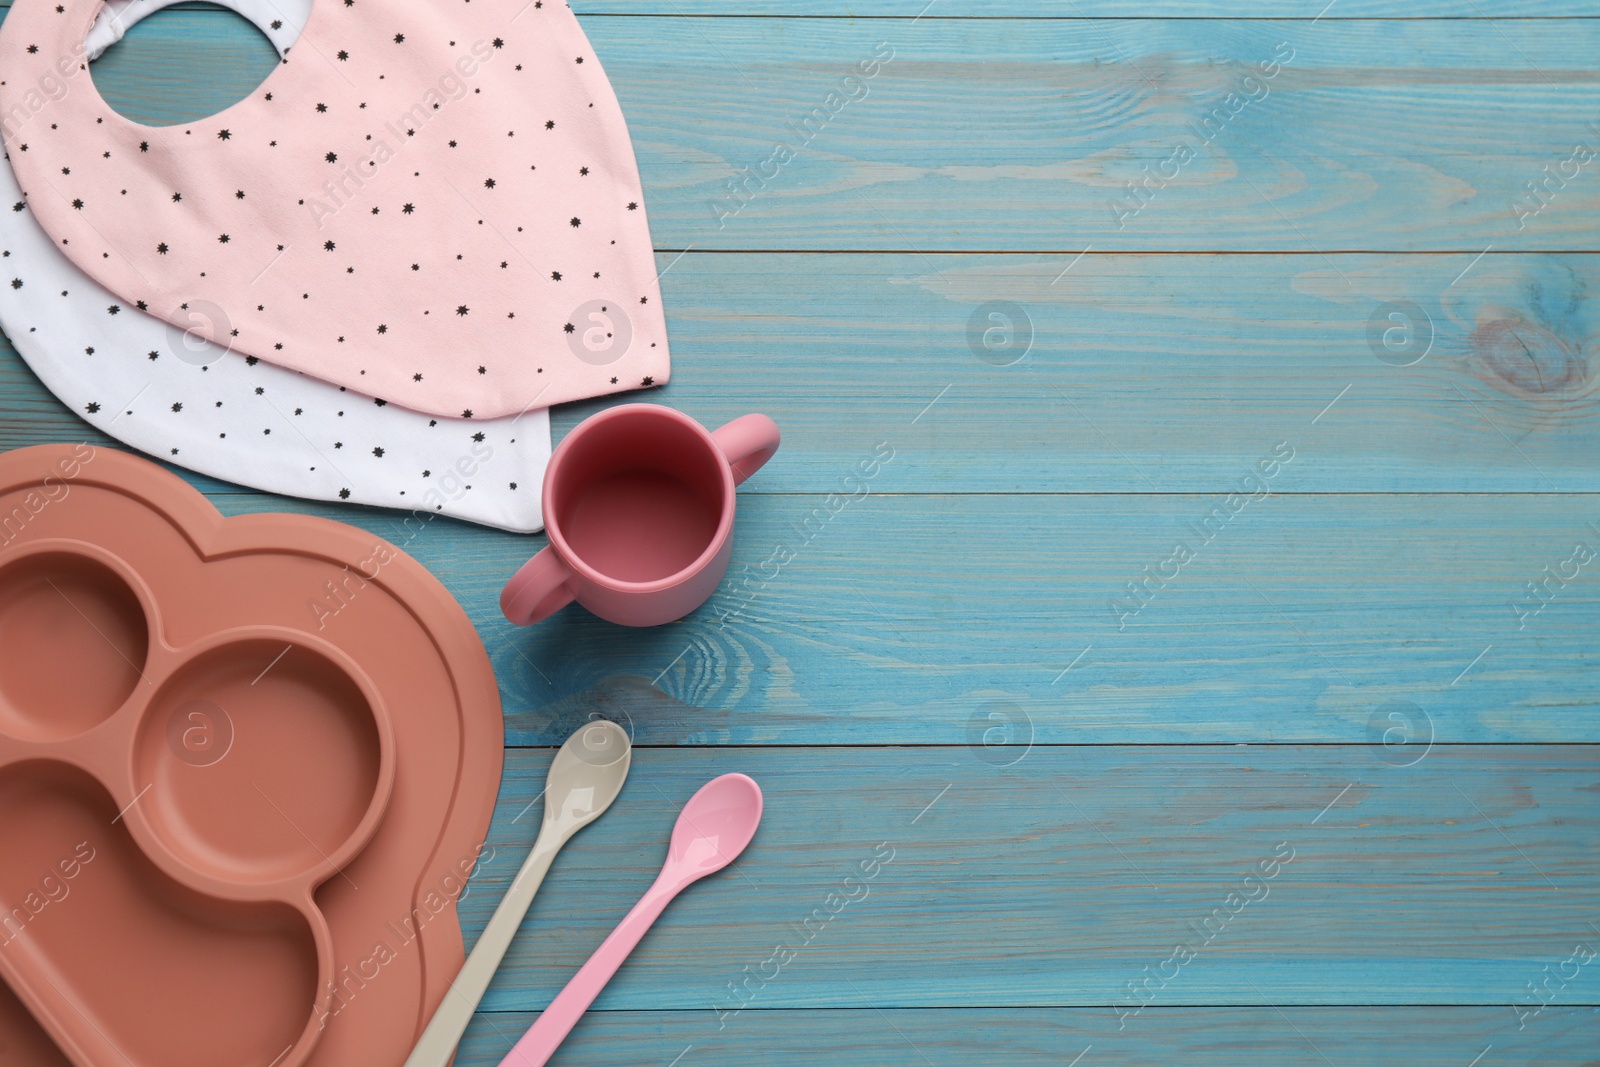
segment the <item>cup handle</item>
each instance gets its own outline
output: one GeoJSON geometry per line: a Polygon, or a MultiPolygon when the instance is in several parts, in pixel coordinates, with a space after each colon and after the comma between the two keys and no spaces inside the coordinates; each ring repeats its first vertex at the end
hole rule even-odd
{"type": "Polygon", "coordinates": [[[731,467],[735,484],[741,484],[763,466],[778,450],[781,439],[780,428],[765,414],[754,413],[740,417],[712,432],[711,436],[726,457],[731,467]]]}
{"type": "Polygon", "coordinates": [[[501,611],[513,623],[526,626],[541,621],[572,601],[575,594],[566,586],[573,573],[548,545],[535,555],[516,572],[503,589],[500,600],[501,611]]]}

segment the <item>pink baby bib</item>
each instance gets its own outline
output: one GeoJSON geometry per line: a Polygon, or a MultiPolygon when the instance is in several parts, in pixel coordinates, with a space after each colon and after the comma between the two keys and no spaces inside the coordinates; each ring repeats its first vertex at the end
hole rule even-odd
{"type": "Polygon", "coordinates": [[[11,161],[35,218],[82,269],[131,304],[232,349],[427,413],[470,418],[493,417],[666,382],[669,366],[666,332],[637,169],[621,109],[573,13],[560,0],[318,0],[295,48],[250,97],[199,123],[157,128],[138,125],[109,108],[87,72],[85,39],[101,5],[95,0],[17,0],[0,28],[0,116],[11,161]]]}

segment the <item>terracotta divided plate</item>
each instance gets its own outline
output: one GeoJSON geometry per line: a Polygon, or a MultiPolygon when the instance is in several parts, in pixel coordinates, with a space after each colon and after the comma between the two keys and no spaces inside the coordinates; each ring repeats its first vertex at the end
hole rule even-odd
{"type": "Polygon", "coordinates": [[[399,1064],[465,958],[454,908],[486,834],[501,773],[503,726],[492,668],[468,617],[430,573],[384,540],[347,525],[292,514],[222,518],[198,492],[153,464],[112,450],[84,445],[36,447],[0,454],[0,977],[0,1061],[32,1067],[336,1067],[399,1064]]]}

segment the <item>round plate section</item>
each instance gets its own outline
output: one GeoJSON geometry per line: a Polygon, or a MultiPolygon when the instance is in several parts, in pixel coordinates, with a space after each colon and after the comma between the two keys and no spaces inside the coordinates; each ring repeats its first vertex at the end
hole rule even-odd
{"type": "Polygon", "coordinates": [[[105,565],[89,557],[63,551],[26,554],[0,569],[0,730],[13,736],[42,741],[59,740],[81,734],[109,718],[126,700],[140,681],[148,653],[148,623],[138,598],[124,580],[105,565]]]}
{"type": "Polygon", "coordinates": [[[136,743],[136,782],[144,792],[140,811],[163,843],[190,866],[227,881],[272,882],[306,873],[344,849],[376,800],[383,771],[383,747],[375,713],[361,686],[343,667],[308,644],[263,637],[229,642],[194,655],[163,684],[146,712],[136,743]]]}

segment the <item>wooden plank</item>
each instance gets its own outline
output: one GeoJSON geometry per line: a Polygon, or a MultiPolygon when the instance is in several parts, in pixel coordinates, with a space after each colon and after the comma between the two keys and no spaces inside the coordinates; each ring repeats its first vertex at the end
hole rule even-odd
{"type": "Polygon", "coordinates": [[[1344,23],[928,21],[892,28],[825,21],[671,20],[614,20],[591,31],[628,111],[651,193],[657,240],[669,247],[1029,249],[1372,249],[1593,248],[1600,233],[1600,182],[1573,193],[1564,211],[1547,210],[1519,231],[1509,205],[1546,162],[1557,166],[1582,136],[1597,74],[1592,61],[1600,23],[1344,23]],[[812,141],[796,136],[791,125],[825,101],[844,73],[884,41],[897,58],[812,141]],[[727,180],[771,159],[774,142],[787,140],[801,152],[770,181],[742,187],[755,199],[731,220],[727,180]],[[1123,214],[1136,201],[1124,186],[1168,165],[1180,143],[1196,153],[1136,218],[1123,214]],[[1208,146],[1192,131],[1229,93],[1251,87],[1263,98],[1217,126],[1208,146]],[[1267,85],[1243,80],[1276,52],[1296,57],[1267,85]],[[725,57],[720,78],[699,76],[710,56],[725,57]]]}
{"type": "MultiPolygon", "coordinates": [[[[833,493],[884,443],[894,455],[871,482],[873,492],[1229,492],[1276,443],[1288,440],[1302,455],[1273,482],[1277,492],[1600,492],[1600,367],[1593,341],[1600,328],[1589,294],[1600,288],[1600,258],[1593,255],[1315,256],[968,256],[660,253],[676,368],[670,386],[621,399],[668,402],[713,425],[754,409],[770,412],[786,434],[782,453],[749,486],[755,492],[833,493]],[[996,345],[1032,333],[1031,351],[1011,365],[1022,349],[985,349],[981,334],[992,327],[996,345]],[[991,323],[984,305],[1005,303],[991,323]],[[1382,330],[1400,347],[1385,349],[1382,330]]],[[[84,437],[88,428],[46,394],[8,347],[0,347],[0,385],[9,399],[0,419],[0,447],[84,437]]],[[[615,400],[566,406],[556,412],[556,435],[615,400]]]]}
{"type": "MultiPolygon", "coordinates": [[[[1187,491],[1229,488],[1273,442],[1302,439],[1316,459],[1289,471],[1283,489],[1317,491],[1551,491],[1600,489],[1600,419],[1590,338],[1597,328],[1586,294],[1600,284],[1600,258],[1577,256],[1226,256],[716,256],[689,254],[663,276],[678,370],[663,397],[713,422],[758,407],[780,420],[789,450],[756,484],[766,491],[830,491],[879,440],[896,449],[880,491],[1187,491]]],[[[559,430],[599,407],[579,405],[558,419],[559,430]]]]}
{"type": "Polygon", "coordinates": [[[1574,544],[1600,550],[1600,500],[1528,496],[1511,505],[1491,497],[1285,496],[1254,503],[1204,545],[1194,531],[1216,501],[1190,497],[963,496],[872,496],[830,513],[818,497],[747,497],[730,577],[710,603],[677,625],[625,635],[577,607],[536,628],[518,631],[497,614],[498,587],[532,547],[524,539],[447,527],[379,525],[439,575],[471,612],[497,666],[512,743],[555,744],[596,707],[634,719],[642,741],[654,744],[965,744],[995,714],[1038,742],[1360,741],[1383,733],[1395,708],[1414,721],[1416,734],[1451,741],[1600,741],[1600,651],[1592,640],[1600,617],[1592,564],[1575,562],[1574,544]],[[1578,572],[1534,598],[1527,583],[1578,572]],[[1173,563],[1173,545],[1182,540],[1197,553],[1187,565],[1173,563]],[[1125,587],[1144,583],[1143,606],[1125,587]]]}
{"type": "MultiPolygon", "coordinates": [[[[703,1012],[596,1012],[587,1017],[560,1051],[562,1067],[614,1067],[618,1064],[666,1064],[681,1052],[677,1067],[737,1067],[822,1063],[838,1067],[964,1067],[976,1063],[1023,1067],[1063,1067],[1078,1066],[1185,1063],[1189,1067],[1234,1067],[1248,1063],[1269,1063],[1286,1067],[1327,1067],[1327,1063],[1388,1067],[1466,1067],[1487,1048],[1495,1050],[1479,1063],[1533,1062],[1545,1067],[1589,1067],[1600,1034],[1592,1010],[1552,1007],[1520,1033],[1506,1008],[1257,1008],[1148,1009],[1136,1026],[1120,1031],[1106,1009],[823,1010],[746,1012],[723,1030],[703,1012]]],[[[508,1046],[537,1016],[531,1013],[482,1013],[475,1021],[456,1060],[457,1067],[496,1067],[508,1046]]]]}
{"type": "Polygon", "coordinates": [[[1205,517],[1214,502],[1195,498],[881,497],[830,520],[815,497],[751,500],[730,578],[713,602],[683,623],[618,646],[611,628],[577,610],[536,631],[514,631],[493,613],[498,584],[527,549],[442,528],[410,546],[473,607],[511,701],[513,737],[535,744],[564,736],[571,717],[596,702],[633,711],[657,743],[947,742],[966,738],[976,709],[996,701],[1028,719],[1040,741],[1358,740],[1374,714],[1392,701],[1414,702],[1433,718],[1439,737],[1464,740],[1596,739],[1595,595],[1586,585],[1556,583],[1543,610],[1524,587],[1570,559],[1574,542],[1596,546],[1593,501],[1532,497],[1509,509],[1486,498],[1280,497],[1202,546],[1184,527],[1205,517]],[[1162,566],[1181,539],[1201,553],[1168,582],[1156,581],[1142,610],[1124,587],[1162,566]],[[1455,680],[1492,643],[1470,686],[1455,680]],[[792,563],[774,565],[780,545],[795,553],[792,563]]]}
{"type": "MultiPolygon", "coordinates": [[[[604,1010],[690,1010],[713,1032],[722,1009],[730,1033],[763,1011],[800,1008],[1086,1007],[1136,1033],[1155,1012],[1137,1008],[1127,983],[1156,974],[1143,999],[1153,1008],[1203,1005],[1464,1004],[1492,1006],[1513,1034],[1519,1005],[1547,966],[1570,976],[1552,996],[1557,1006],[1600,1004],[1600,965],[1560,968],[1578,943],[1600,945],[1593,919],[1600,896],[1594,793],[1600,751],[1592,746],[1439,746],[1411,767],[1387,766],[1362,747],[1042,747],[1002,769],[961,748],[637,750],[630,782],[612,811],[566,846],[485,1000],[485,1011],[536,1011],[554,995],[654,877],[678,806],[715,773],[745,771],[761,784],[767,801],[762,832],[735,868],[692,888],[671,908],[596,1003],[604,1010]],[[1178,943],[1192,948],[1194,958],[1162,968],[1178,943]],[[793,951],[766,968],[778,945],[793,951]]],[[[475,937],[535,835],[538,804],[513,823],[542,789],[549,751],[512,750],[490,841],[495,851],[461,904],[469,939],[475,937]]]]}
{"type": "MultiPolygon", "coordinates": [[[[1600,162],[1575,162],[1574,144],[1600,142],[1592,110],[1600,20],[1294,21],[1186,20],[878,20],[638,17],[591,19],[587,27],[628,114],[659,246],[733,249],[1164,250],[1548,250],[1600,248],[1600,162]],[[1573,171],[1535,216],[1526,184],[1546,180],[1545,166],[1573,171]],[[895,57],[865,82],[842,79],[875,51],[895,57]],[[1261,80],[1258,64],[1293,53],[1274,79],[1261,80]],[[780,141],[796,154],[791,160],[773,154],[780,141]]],[[[189,120],[233,101],[271,68],[262,39],[232,21],[193,11],[169,14],[130,33],[158,62],[135,63],[130,48],[114,49],[96,66],[97,85],[142,122],[189,120]]]]}

